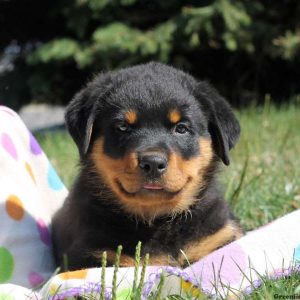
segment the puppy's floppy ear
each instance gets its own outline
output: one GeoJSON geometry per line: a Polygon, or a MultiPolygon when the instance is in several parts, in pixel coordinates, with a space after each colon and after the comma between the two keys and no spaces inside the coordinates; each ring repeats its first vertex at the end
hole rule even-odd
{"type": "Polygon", "coordinates": [[[208,120],[208,130],[211,136],[214,149],[216,153],[222,160],[225,165],[230,165],[229,151],[233,148],[237,141],[239,137],[240,133],[240,126],[238,121],[234,115],[229,105],[225,99],[212,87],[208,83],[204,82],[199,82],[196,91],[197,97],[200,102],[201,108],[203,109],[208,120]]]}
{"type": "Polygon", "coordinates": [[[95,101],[90,98],[90,93],[87,87],[76,94],[66,109],[65,116],[67,127],[72,137],[77,145],[81,158],[86,154],[88,150],[93,127],[93,125],[95,114],[95,101]]]}
{"type": "Polygon", "coordinates": [[[101,110],[101,101],[106,92],[109,85],[107,81],[108,81],[109,74],[102,74],[97,77],[83,89],[76,94],[66,109],[65,115],[65,119],[67,127],[79,150],[80,156],[82,159],[85,156],[89,149],[90,144],[93,131],[93,127],[95,119],[97,112],[101,110]]]}

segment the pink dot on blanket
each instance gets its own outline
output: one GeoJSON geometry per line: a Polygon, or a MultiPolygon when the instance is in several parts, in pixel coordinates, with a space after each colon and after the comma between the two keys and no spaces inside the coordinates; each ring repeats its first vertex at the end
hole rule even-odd
{"type": "Polygon", "coordinates": [[[31,152],[35,155],[38,155],[42,153],[42,150],[40,146],[33,135],[29,132],[30,144],[30,148],[31,152]]]}
{"type": "Polygon", "coordinates": [[[8,134],[4,133],[1,136],[1,143],[3,147],[6,151],[7,152],[16,160],[18,159],[18,156],[16,148],[11,138],[8,134]]]}
{"type": "Polygon", "coordinates": [[[50,234],[48,228],[46,224],[42,219],[38,219],[36,223],[38,231],[39,231],[40,238],[43,243],[48,246],[52,245],[51,244],[50,234]]]}
{"type": "Polygon", "coordinates": [[[240,270],[244,271],[247,265],[247,256],[243,249],[238,243],[232,243],[220,249],[215,251],[185,270],[190,276],[194,278],[196,274],[197,282],[199,277],[200,279],[201,288],[209,290],[215,285],[216,279],[220,279],[219,283],[220,285],[220,280],[223,285],[230,285],[238,283],[243,277],[243,276],[240,270]]]}
{"type": "Polygon", "coordinates": [[[44,278],[39,274],[35,272],[30,272],[28,276],[28,280],[30,284],[33,288],[38,286],[44,282],[44,278]]]}

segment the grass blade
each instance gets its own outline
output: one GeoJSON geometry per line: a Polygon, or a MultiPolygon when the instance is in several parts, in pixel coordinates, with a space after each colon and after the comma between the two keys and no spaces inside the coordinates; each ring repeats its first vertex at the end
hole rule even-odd
{"type": "Polygon", "coordinates": [[[105,298],[105,273],[107,262],[107,254],[105,250],[102,254],[102,258],[101,265],[102,266],[101,273],[101,287],[100,300],[104,300],[105,298]]]}
{"type": "Polygon", "coordinates": [[[117,293],[117,273],[119,268],[121,255],[122,250],[122,246],[120,244],[117,249],[115,261],[114,271],[113,275],[112,292],[112,300],[116,300],[117,298],[116,291],[117,293]]]}
{"type": "Polygon", "coordinates": [[[233,193],[229,201],[232,208],[237,204],[239,197],[240,194],[242,190],[246,174],[247,174],[249,159],[249,155],[247,150],[247,157],[246,157],[242,171],[242,172],[239,183],[237,187],[233,193]]]}
{"type": "Polygon", "coordinates": [[[162,289],[165,281],[165,277],[164,273],[161,273],[160,279],[157,290],[155,295],[154,300],[160,300],[161,298],[162,289]]]}
{"type": "Polygon", "coordinates": [[[135,256],[135,261],[134,278],[133,285],[132,289],[134,295],[135,294],[137,286],[138,274],[140,262],[141,252],[141,242],[139,241],[136,247],[135,256]]]}
{"type": "Polygon", "coordinates": [[[137,297],[134,298],[136,299],[141,299],[142,292],[145,278],[146,268],[149,262],[149,254],[147,253],[145,257],[145,259],[143,263],[140,279],[140,280],[137,290],[137,297]]]}

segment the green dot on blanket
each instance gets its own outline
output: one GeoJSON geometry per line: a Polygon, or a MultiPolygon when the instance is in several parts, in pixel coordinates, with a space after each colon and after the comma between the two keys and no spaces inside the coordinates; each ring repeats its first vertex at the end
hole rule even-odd
{"type": "Polygon", "coordinates": [[[11,277],[13,272],[14,266],[14,260],[12,255],[6,248],[2,247],[0,247],[0,283],[3,283],[8,281],[11,277]]]}

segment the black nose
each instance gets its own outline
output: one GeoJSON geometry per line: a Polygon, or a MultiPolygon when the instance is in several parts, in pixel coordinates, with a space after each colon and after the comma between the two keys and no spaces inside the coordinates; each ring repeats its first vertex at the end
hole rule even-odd
{"type": "Polygon", "coordinates": [[[139,166],[145,175],[153,177],[158,177],[162,175],[167,169],[167,159],[165,156],[156,154],[145,154],[139,156],[139,166]]]}

